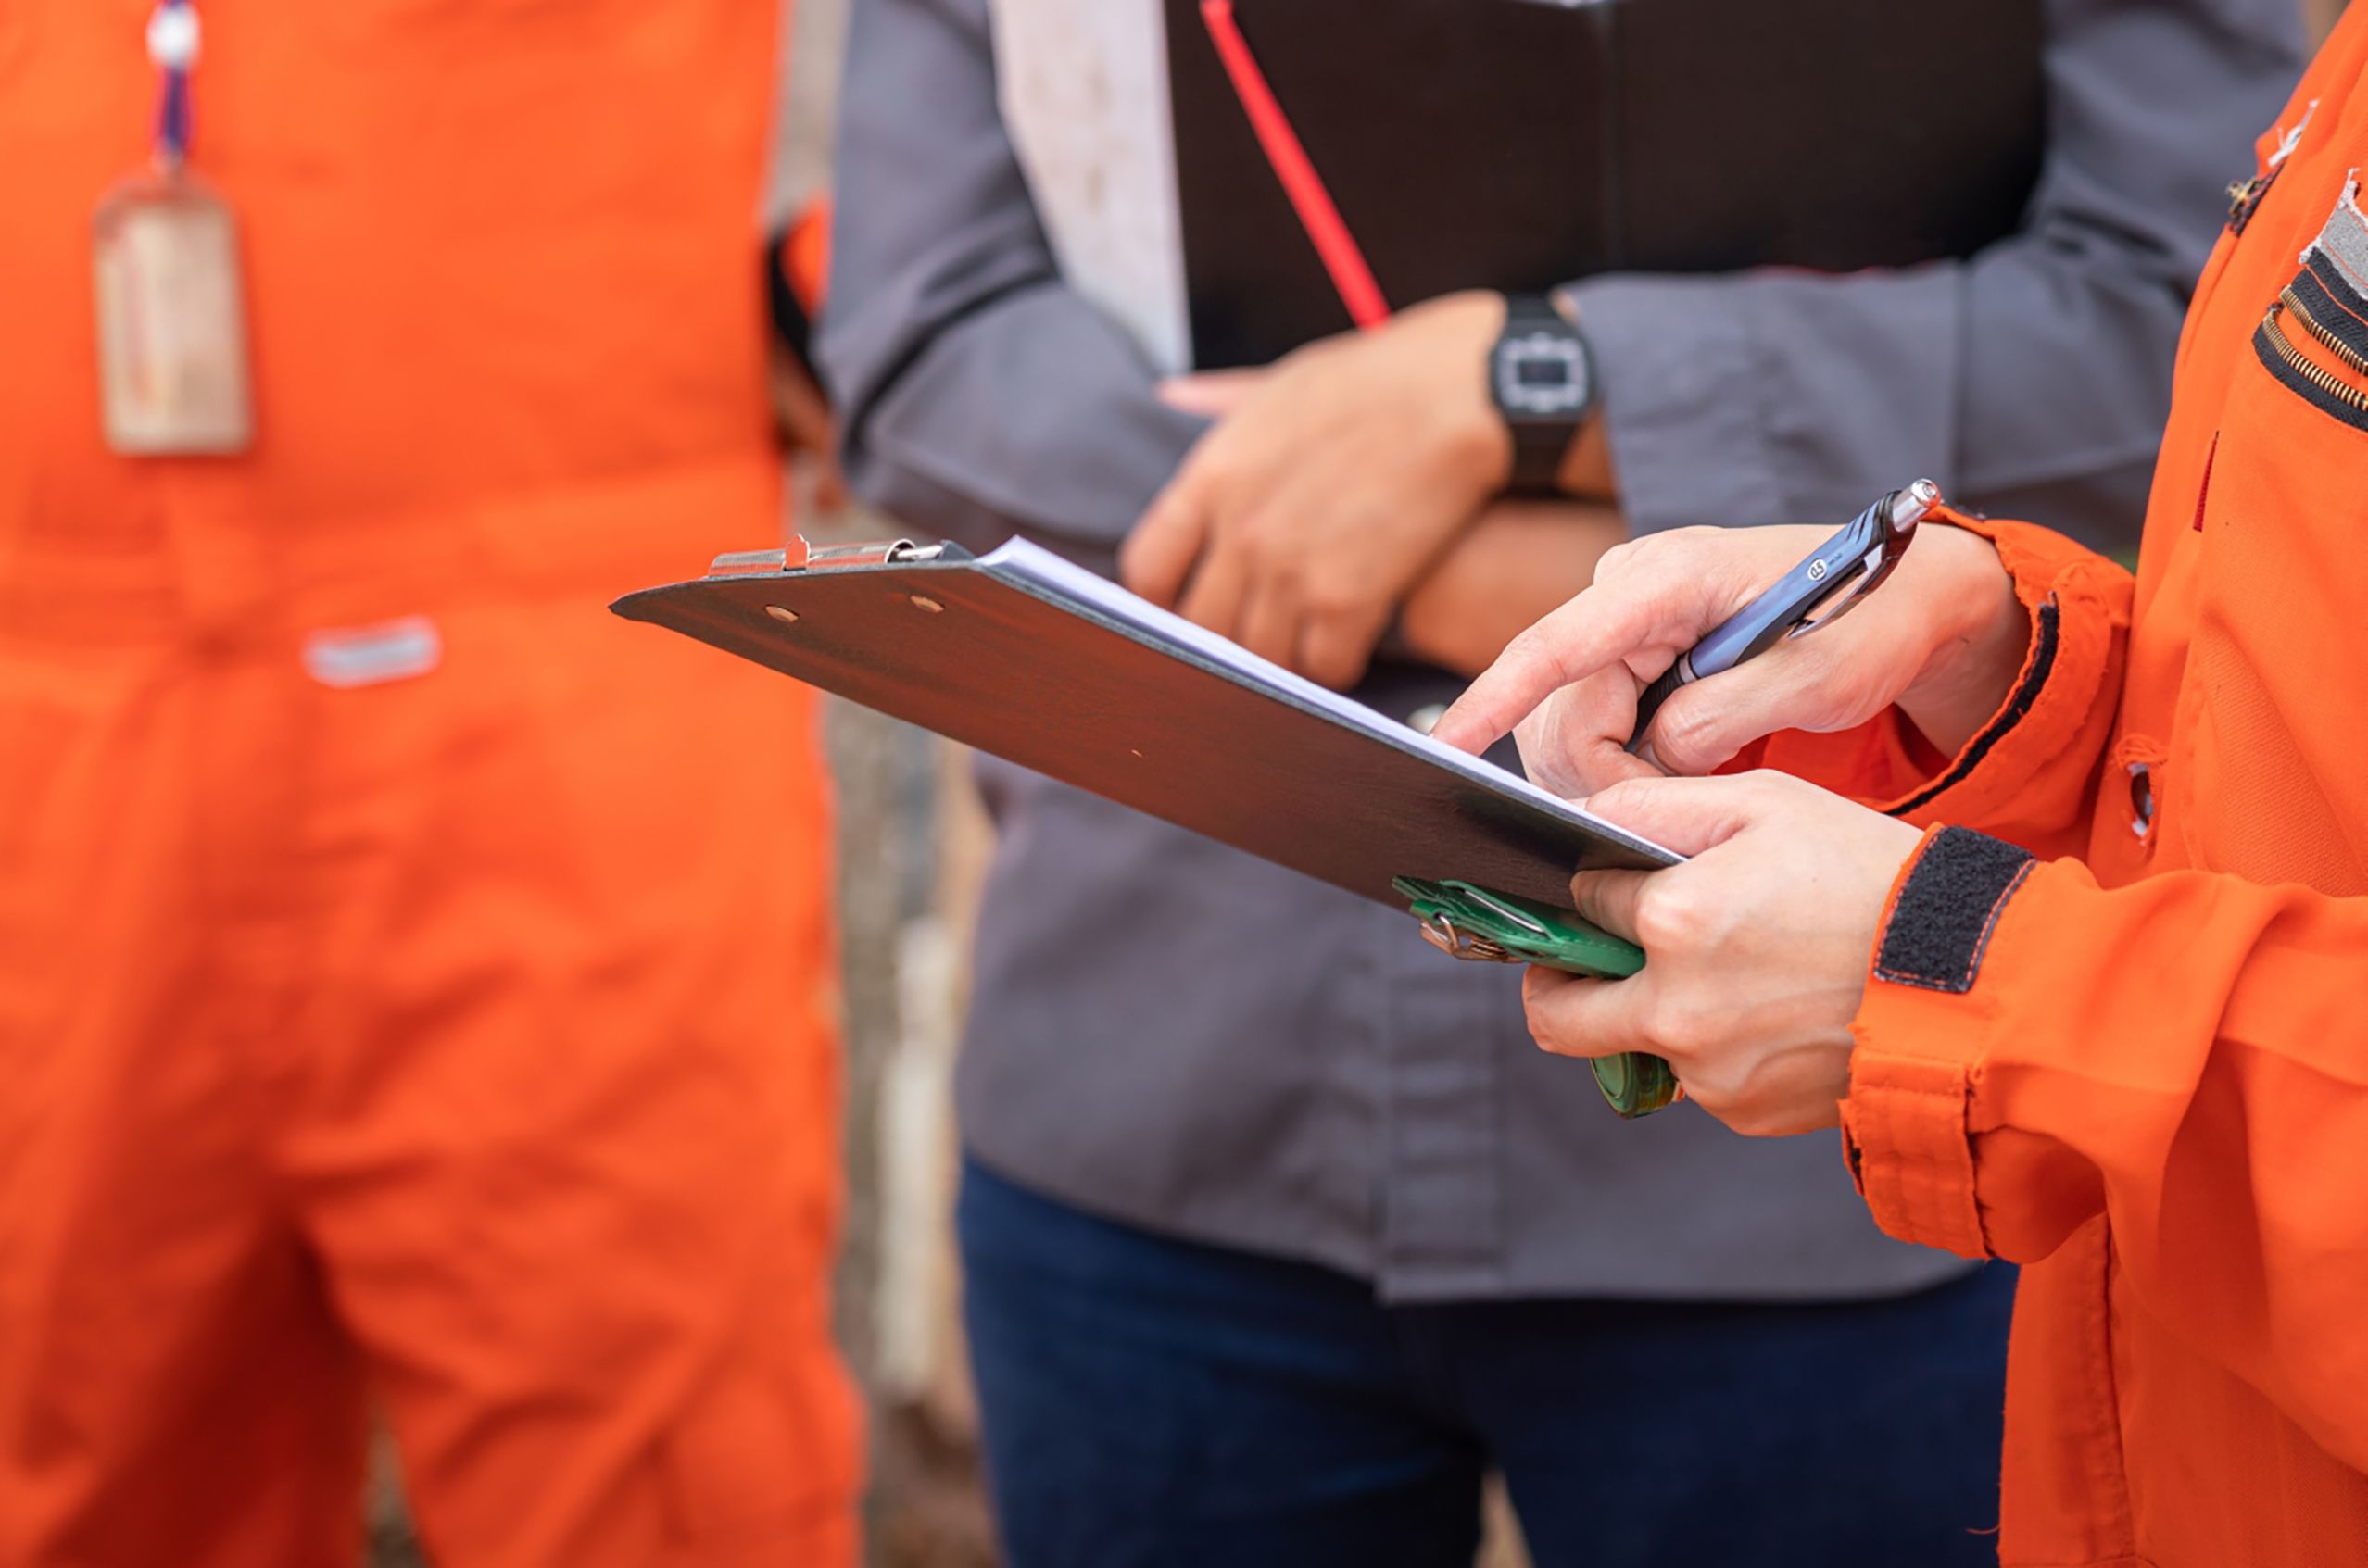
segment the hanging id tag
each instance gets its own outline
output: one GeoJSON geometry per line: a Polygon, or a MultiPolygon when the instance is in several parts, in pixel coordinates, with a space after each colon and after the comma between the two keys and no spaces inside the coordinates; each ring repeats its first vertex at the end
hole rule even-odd
{"type": "Polygon", "coordinates": [[[231,455],[246,449],[252,438],[251,404],[235,222],[227,205],[184,170],[128,181],[103,200],[94,222],[98,349],[104,426],[110,447],[128,456],[231,455]]]}

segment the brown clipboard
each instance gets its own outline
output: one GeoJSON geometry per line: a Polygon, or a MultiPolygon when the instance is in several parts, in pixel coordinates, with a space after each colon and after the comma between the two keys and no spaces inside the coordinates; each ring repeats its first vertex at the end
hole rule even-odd
{"type": "Polygon", "coordinates": [[[706,577],[626,595],[611,607],[622,617],[663,627],[1382,904],[1404,909],[1394,878],[1460,879],[1567,909],[1576,869],[1663,867],[1681,858],[1559,801],[1492,764],[1448,751],[1412,730],[1262,662],[1019,540],[978,558],[954,546],[898,542],[724,556],[706,577]]]}

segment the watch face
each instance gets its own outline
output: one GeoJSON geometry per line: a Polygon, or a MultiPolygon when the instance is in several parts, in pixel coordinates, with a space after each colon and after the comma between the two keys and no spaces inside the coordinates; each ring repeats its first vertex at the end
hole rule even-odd
{"type": "Polygon", "coordinates": [[[1582,344],[1574,337],[1543,331],[1505,337],[1500,343],[1495,359],[1496,398],[1507,415],[1542,419],[1570,418],[1582,412],[1588,403],[1588,366],[1582,344]]]}

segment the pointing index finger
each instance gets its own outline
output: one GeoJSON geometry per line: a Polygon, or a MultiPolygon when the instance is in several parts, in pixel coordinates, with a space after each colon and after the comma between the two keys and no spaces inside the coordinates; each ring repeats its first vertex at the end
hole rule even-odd
{"type": "Polygon", "coordinates": [[[1643,644],[1653,626],[1654,611],[1640,598],[1606,603],[1601,587],[1590,587],[1515,637],[1489,668],[1481,672],[1434,725],[1431,734],[1445,744],[1476,755],[1508,733],[1556,691],[1597,672],[1643,644]]]}

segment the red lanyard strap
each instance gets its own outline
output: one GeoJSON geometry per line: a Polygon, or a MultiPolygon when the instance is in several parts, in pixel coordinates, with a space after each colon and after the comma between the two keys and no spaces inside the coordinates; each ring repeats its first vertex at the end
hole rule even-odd
{"type": "Polygon", "coordinates": [[[1232,0],[1202,0],[1201,14],[1232,85],[1264,152],[1354,323],[1363,330],[1384,324],[1392,312],[1365,258],[1236,24],[1232,0]]]}

